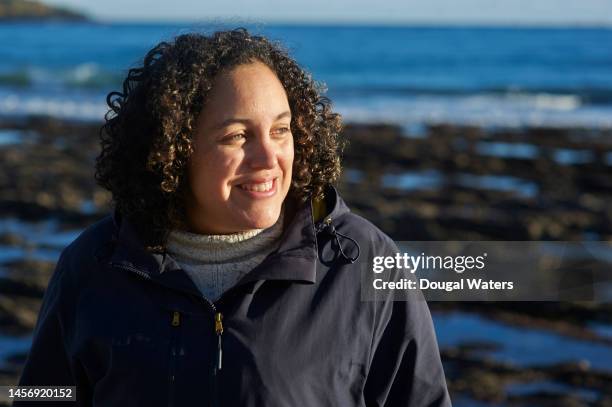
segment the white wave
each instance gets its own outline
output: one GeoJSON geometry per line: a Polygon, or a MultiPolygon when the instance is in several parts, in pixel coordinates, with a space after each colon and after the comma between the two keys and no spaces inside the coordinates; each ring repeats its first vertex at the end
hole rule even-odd
{"type": "Polygon", "coordinates": [[[520,95],[501,95],[483,94],[481,95],[455,96],[424,96],[402,97],[376,96],[357,99],[333,99],[335,109],[342,114],[347,122],[387,122],[408,126],[421,123],[447,123],[518,127],[523,126],[557,126],[561,127],[580,126],[608,128],[612,127],[612,106],[583,105],[579,97],[572,95],[552,95],[548,94],[520,95]]]}
{"type": "Polygon", "coordinates": [[[536,94],[509,94],[505,97],[513,103],[519,104],[523,104],[527,106],[531,106],[538,109],[543,109],[565,111],[571,111],[577,109],[582,105],[580,97],[575,95],[562,95],[542,93],[536,94]]]}
{"type": "MultiPolygon", "coordinates": [[[[465,96],[435,96],[401,97],[377,96],[365,98],[332,98],[335,110],[342,114],[346,122],[381,122],[394,123],[405,126],[427,123],[447,123],[518,127],[527,125],[536,126],[554,126],[565,127],[578,126],[608,128],[612,128],[612,106],[582,105],[578,97],[571,95],[550,95],[544,94],[503,96],[486,94],[465,96]]],[[[76,91],[50,94],[33,90],[28,92],[17,92],[0,88],[0,115],[47,115],[61,118],[96,121],[102,121],[107,109],[104,93],[99,92],[86,92],[76,91]]],[[[82,67],[82,77],[86,78],[95,68],[82,67]]]]}
{"type": "Polygon", "coordinates": [[[66,77],[73,81],[80,83],[89,81],[95,78],[95,76],[99,75],[101,71],[99,66],[94,63],[85,63],[76,66],[72,69],[66,72],[66,77]]]}
{"type": "Polygon", "coordinates": [[[54,89],[68,88],[71,86],[91,83],[114,84],[115,78],[112,72],[105,71],[99,64],[92,62],[83,63],[68,67],[61,67],[51,68],[32,65],[23,67],[19,71],[11,72],[17,76],[25,76],[32,87],[40,89],[54,89]]]}
{"type": "Polygon", "coordinates": [[[0,115],[16,116],[43,115],[66,119],[73,119],[87,121],[102,121],[105,114],[108,110],[103,97],[90,95],[55,95],[51,96],[33,93],[27,94],[22,94],[0,91],[0,115]]]}

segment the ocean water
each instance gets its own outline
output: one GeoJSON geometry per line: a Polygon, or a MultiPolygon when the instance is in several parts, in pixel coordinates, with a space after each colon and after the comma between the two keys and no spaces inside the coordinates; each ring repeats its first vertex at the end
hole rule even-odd
{"type": "MultiPolygon", "coordinates": [[[[246,26],[251,31],[281,42],[290,52],[316,79],[326,86],[335,108],[350,122],[390,122],[405,125],[446,122],[512,126],[535,125],[612,127],[612,28],[387,27],[331,26],[290,26],[261,24],[246,26]]],[[[158,42],[186,32],[197,31],[207,33],[232,26],[198,24],[50,23],[0,24],[0,115],[46,114],[82,120],[101,120],[106,110],[105,95],[112,90],[117,90],[128,68],[135,66],[148,50],[158,42]]]]}

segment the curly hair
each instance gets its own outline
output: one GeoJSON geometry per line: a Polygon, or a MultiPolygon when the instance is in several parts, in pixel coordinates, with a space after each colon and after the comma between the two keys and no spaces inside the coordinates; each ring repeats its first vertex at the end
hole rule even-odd
{"type": "Polygon", "coordinates": [[[294,139],[294,153],[293,174],[289,197],[299,202],[322,196],[325,185],[336,181],[341,173],[340,154],[344,145],[339,136],[342,126],[341,115],[332,112],[330,100],[322,94],[325,89],[303,70],[281,45],[274,43],[262,36],[252,35],[244,27],[232,30],[218,31],[209,36],[193,33],[178,36],[171,42],[161,42],[147,53],[142,65],[129,70],[120,92],[110,92],[106,99],[109,109],[100,132],[101,151],[96,160],[95,178],[98,184],[112,193],[112,203],[123,217],[129,218],[148,251],[163,252],[168,234],[172,229],[185,225],[184,191],[189,187],[186,181],[187,164],[193,151],[193,137],[198,116],[204,107],[216,75],[240,65],[260,61],[274,71],[285,89],[292,114],[291,129],[294,139]]]}

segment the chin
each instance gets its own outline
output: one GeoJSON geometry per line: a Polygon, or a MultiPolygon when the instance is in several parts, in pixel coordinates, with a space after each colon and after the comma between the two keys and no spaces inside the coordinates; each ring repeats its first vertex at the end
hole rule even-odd
{"type": "Polygon", "coordinates": [[[277,221],[280,213],[278,212],[273,214],[261,215],[255,218],[251,218],[248,223],[250,229],[265,229],[270,227],[274,225],[277,221]]]}
{"type": "Polygon", "coordinates": [[[251,228],[254,229],[265,229],[270,227],[274,225],[278,219],[279,218],[273,219],[269,218],[271,219],[259,220],[253,223],[251,228]]]}

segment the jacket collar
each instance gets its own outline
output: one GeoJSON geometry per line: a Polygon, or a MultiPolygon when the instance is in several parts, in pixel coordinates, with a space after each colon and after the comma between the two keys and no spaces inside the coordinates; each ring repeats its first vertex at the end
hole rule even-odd
{"type": "MultiPolygon", "coordinates": [[[[316,283],[316,270],[318,255],[317,234],[321,229],[320,225],[325,221],[332,222],[350,210],[333,185],[327,185],[324,195],[328,214],[322,221],[315,222],[313,215],[313,203],[312,199],[298,207],[289,223],[285,226],[279,248],[271,254],[258,266],[241,279],[237,285],[260,280],[286,280],[302,283],[316,283]]],[[[167,253],[157,254],[148,252],[127,219],[122,219],[116,208],[112,215],[116,233],[116,245],[110,261],[111,265],[131,271],[167,286],[199,295],[198,290],[185,272],[172,272],[180,269],[178,263],[167,253]]]]}

